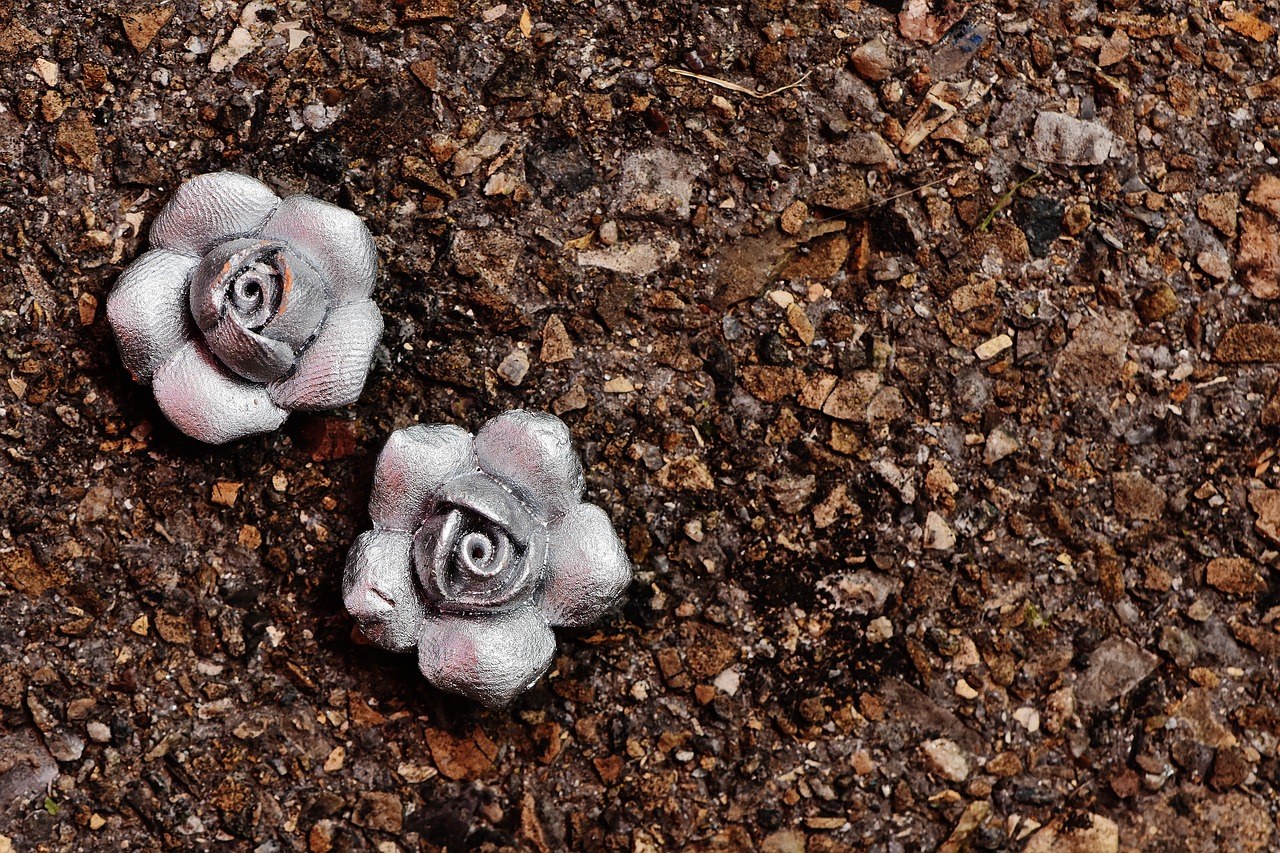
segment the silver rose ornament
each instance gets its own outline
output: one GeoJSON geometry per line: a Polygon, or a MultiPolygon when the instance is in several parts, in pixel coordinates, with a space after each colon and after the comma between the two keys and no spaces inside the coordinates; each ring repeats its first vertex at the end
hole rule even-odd
{"type": "Polygon", "coordinates": [[[438,688],[466,695],[489,705],[502,705],[533,685],[550,666],[556,646],[552,626],[584,626],[594,621],[620,597],[632,578],[631,565],[607,515],[599,506],[582,502],[583,472],[565,423],[550,414],[512,410],[487,422],[474,437],[459,427],[446,425],[415,426],[392,433],[377,462],[370,504],[374,529],[360,535],[347,555],[343,600],[365,636],[377,645],[395,651],[417,650],[420,670],[438,688]]]}
{"type": "Polygon", "coordinates": [[[138,382],[152,385],[159,407],[173,424],[192,437],[215,445],[278,428],[293,410],[320,410],[351,404],[360,396],[383,325],[382,316],[370,297],[377,275],[377,255],[371,235],[355,213],[304,195],[281,199],[259,180],[230,171],[195,176],[180,186],[150,228],[150,248],[123,272],[106,306],[124,363],[138,382]]]}

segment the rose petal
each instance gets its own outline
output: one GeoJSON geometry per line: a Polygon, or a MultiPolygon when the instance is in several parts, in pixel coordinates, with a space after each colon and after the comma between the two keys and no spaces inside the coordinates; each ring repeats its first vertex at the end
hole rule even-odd
{"type": "Polygon", "coordinates": [[[378,457],[370,502],[370,514],[376,526],[387,529],[411,532],[421,523],[435,495],[450,480],[465,473],[478,471],[471,435],[456,425],[416,425],[393,432],[378,457]]]}
{"type": "Polygon", "coordinates": [[[295,370],[291,375],[268,386],[273,401],[287,409],[316,410],[334,408],[354,403],[360,396],[370,368],[374,348],[382,336],[383,322],[380,311],[370,299],[334,308],[326,318],[314,342],[298,357],[295,370]]]}
{"type": "Polygon", "coordinates": [[[286,242],[318,270],[327,283],[338,304],[367,299],[375,284],[378,268],[376,246],[367,228],[357,215],[340,207],[306,196],[297,195],[285,198],[262,232],[263,239],[277,239],[286,242]]]}
{"type": "Polygon", "coordinates": [[[439,490],[441,502],[467,509],[477,516],[487,519],[512,537],[523,546],[538,534],[547,535],[544,523],[533,515],[525,502],[514,495],[490,475],[481,471],[476,471],[453,479],[439,490]]]}
{"type": "Polygon", "coordinates": [[[272,403],[264,386],[247,382],[227,372],[202,342],[189,342],[168,362],[155,371],[154,392],[159,406],[169,420],[187,435],[211,444],[219,444],[279,428],[289,413],[272,403]]]}
{"type": "Polygon", "coordinates": [[[281,378],[289,373],[295,362],[294,351],[285,343],[257,334],[242,327],[232,312],[227,312],[216,326],[205,333],[205,342],[221,362],[235,373],[248,380],[259,383],[270,382],[281,378]]]}
{"type": "Polygon", "coordinates": [[[535,607],[496,614],[469,616],[428,614],[419,643],[419,668],[432,683],[441,689],[462,694],[490,706],[501,706],[533,685],[550,667],[555,651],[555,638],[543,616],[535,607]]]}
{"type": "Polygon", "coordinates": [[[506,485],[546,520],[555,520],[579,502],[584,486],[581,463],[572,445],[569,430],[561,420],[548,413],[516,410],[504,413],[486,422],[475,437],[475,451],[481,468],[506,485]]]}
{"type": "Polygon", "coordinates": [[[119,278],[108,300],[107,315],[115,334],[124,364],[138,382],[148,383],[157,368],[170,358],[190,337],[186,308],[186,293],[190,276],[198,263],[197,259],[167,250],[158,249],[146,252],[133,262],[119,278]]]}
{"type": "Polygon", "coordinates": [[[632,566],[608,516],[603,509],[593,504],[581,503],[551,527],[548,551],[547,579],[541,608],[553,626],[580,627],[592,623],[619,598],[632,580],[632,566]]]}
{"type": "Polygon", "coordinates": [[[343,583],[344,604],[366,638],[380,647],[399,652],[408,651],[416,647],[425,616],[423,604],[414,580],[410,557],[411,537],[405,533],[374,530],[359,535],[348,554],[343,583]]]}
{"type": "Polygon", "coordinates": [[[262,335],[288,343],[295,353],[300,352],[317,333],[330,307],[329,297],[323,281],[318,271],[293,251],[287,248],[282,250],[277,259],[284,278],[282,299],[277,311],[261,330],[262,335]]]}
{"type": "Polygon", "coordinates": [[[150,241],[153,246],[200,257],[215,245],[230,239],[257,233],[273,214],[281,200],[263,183],[251,177],[233,172],[218,172],[193,177],[181,185],[158,215],[151,228],[150,241]]]}

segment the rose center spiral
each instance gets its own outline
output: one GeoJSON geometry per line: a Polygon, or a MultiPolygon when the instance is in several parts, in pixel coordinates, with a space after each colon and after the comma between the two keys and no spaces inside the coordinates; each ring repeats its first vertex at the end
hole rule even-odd
{"type": "Polygon", "coordinates": [[[502,562],[496,558],[498,550],[490,537],[482,532],[472,532],[467,534],[462,538],[458,550],[463,569],[477,575],[489,576],[501,570],[502,562]]]}
{"type": "Polygon", "coordinates": [[[192,277],[188,297],[192,316],[211,350],[225,366],[247,380],[266,383],[280,379],[292,370],[299,354],[311,343],[327,312],[329,300],[323,283],[310,265],[283,242],[246,238],[229,241],[213,249],[201,262],[192,277]]]}
{"type": "Polygon", "coordinates": [[[278,274],[272,266],[259,260],[243,270],[232,287],[231,300],[233,309],[242,315],[251,316],[260,315],[267,301],[267,294],[276,291],[278,274]]]}
{"type": "Polygon", "coordinates": [[[484,474],[478,473],[454,478],[430,508],[414,533],[412,561],[423,591],[439,610],[458,612],[494,611],[517,607],[530,596],[541,578],[546,561],[547,530],[509,491],[484,474]]]}

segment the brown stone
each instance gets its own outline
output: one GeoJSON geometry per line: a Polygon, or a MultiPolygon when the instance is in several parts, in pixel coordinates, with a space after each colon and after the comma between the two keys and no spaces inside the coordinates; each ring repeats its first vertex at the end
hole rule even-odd
{"type": "Polygon", "coordinates": [[[805,383],[799,394],[797,401],[803,407],[813,409],[821,409],[827,399],[838,382],[838,377],[832,374],[819,373],[810,377],[805,383]]]}
{"type": "Polygon", "coordinates": [[[374,830],[391,833],[398,833],[402,830],[403,812],[403,804],[395,794],[385,792],[367,791],[362,793],[352,813],[351,821],[356,825],[374,830]]]}
{"type": "Polygon", "coordinates": [[[87,171],[94,171],[99,150],[95,130],[86,111],[80,109],[68,110],[58,124],[55,140],[55,149],[65,164],[87,171]]]}
{"type": "Polygon", "coordinates": [[[436,87],[438,79],[438,67],[436,61],[432,59],[426,59],[418,61],[409,64],[410,71],[417,80],[427,89],[434,90],[436,87]]]}
{"type": "Polygon", "coordinates": [[[1274,543],[1280,544],[1280,490],[1264,489],[1255,489],[1249,493],[1248,500],[1257,517],[1255,521],[1255,528],[1257,532],[1269,539],[1274,543]]]}
{"type": "Polygon", "coordinates": [[[243,482],[220,481],[213,484],[211,492],[211,501],[216,504],[228,507],[234,506],[237,500],[239,493],[243,487],[243,482]]]}
{"type": "Polygon", "coordinates": [[[1009,750],[998,754],[988,761],[985,767],[986,772],[998,778],[1007,778],[1015,776],[1021,773],[1023,769],[1023,764],[1016,752],[1009,750]]]}
{"type": "Polygon", "coordinates": [[[1078,203],[1068,208],[1063,217],[1063,229],[1069,236],[1079,236],[1090,226],[1092,218],[1092,208],[1086,203],[1078,203]]]}
{"type": "Polygon", "coordinates": [[[175,645],[189,645],[192,641],[192,631],[189,620],[186,616],[171,614],[162,611],[155,614],[154,621],[157,632],[165,642],[175,645]]]}
{"type": "Polygon", "coordinates": [[[853,212],[864,208],[870,201],[870,194],[865,173],[854,171],[839,174],[829,183],[814,194],[812,201],[815,205],[832,208],[847,212],[853,212]]]}
{"type": "Polygon", "coordinates": [[[881,82],[887,79],[893,72],[893,63],[884,38],[874,38],[855,50],[851,55],[851,62],[857,74],[866,80],[873,82],[881,82]]]}
{"type": "Polygon", "coordinates": [[[799,280],[806,279],[824,281],[832,278],[841,270],[850,252],[850,241],[842,232],[817,238],[807,243],[786,266],[781,274],[782,279],[799,280]]]}
{"type": "Polygon", "coordinates": [[[1205,583],[1231,595],[1248,596],[1265,591],[1267,587],[1266,581],[1258,572],[1254,561],[1247,558],[1222,557],[1211,560],[1206,567],[1205,583]]]}
{"type": "Polygon", "coordinates": [[[354,454],[356,449],[360,431],[359,426],[356,422],[348,419],[329,416],[317,416],[306,421],[303,426],[300,437],[302,445],[309,454],[313,462],[331,461],[346,458],[354,454]]]}
{"type": "Polygon", "coordinates": [[[597,758],[593,759],[593,763],[603,783],[609,785],[617,781],[621,774],[624,764],[622,757],[615,755],[602,758],[597,758]]]}
{"type": "Polygon", "coordinates": [[[1228,330],[1223,336],[1214,352],[1214,360],[1223,363],[1280,363],[1280,331],[1269,325],[1258,323],[1241,323],[1228,330]]]}
{"type": "Polygon", "coordinates": [[[431,162],[415,156],[408,155],[403,158],[401,165],[401,171],[404,178],[409,181],[428,190],[445,199],[452,200],[458,197],[457,191],[431,162]]]}
{"type": "Polygon", "coordinates": [[[1085,319],[1076,329],[1071,340],[1060,353],[1055,370],[1055,377],[1066,389],[1086,392],[1104,388],[1120,377],[1127,358],[1128,341],[1134,330],[1133,316],[1123,311],[1085,319]]]}
{"type": "Polygon", "coordinates": [[[1124,573],[1124,563],[1112,547],[1106,546],[1097,548],[1096,560],[1098,568],[1100,588],[1104,599],[1113,602],[1118,601],[1124,597],[1126,588],[1124,573]]]}
{"type": "Polygon", "coordinates": [[[723,630],[709,625],[699,625],[696,629],[688,632],[686,654],[689,670],[696,678],[709,679],[714,677],[734,663],[738,658],[739,646],[732,636],[723,630]]]}
{"type": "Polygon", "coordinates": [[[1260,420],[1261,424],[1266,427],[1274,427],[1280,424],[1280,382],[1273,389],[1267,401],[1264,405],[1261,413],[1260,420]]]}
{"type": "Polygon", "coordinates": [[[834,418],[851,421],[865,421],[867,417],[867,407],[879,386],[880,380],[878,375],[869,371],[858,371],[849,379],[838,382],[823,404],[822,412],[834,418]]]}
{"type": "Polygon", "coordinates": [[[794,368],[779,367],[766,365],[748,365],[743,367],[740,374],[743,387],[753,396],[765,402],[777,402],[797,392],[804,380],[803,374],[794,368]]]}
{"type": "Polygon", "coordinates": [[[1236,262],[1236,268],[1250,292],[1257,298],[1271,300],[1280,299],[1280,223],[1274,218],[1254,210],[1246,209],[1239,214],[1240,234],[1236,262]]]}
{"type": "Polygon", "coordinates": [[[1139,317],[1146,323],[1153,323],[1161,321],[1176,311],[1179,305],[1177,294],[1167,282],[1160,282],[1150,286],[1136,301],[1136,306],[1139,317]]]}
{"type": "Polygon", "coordinates": [[[784,210],[780,218],[779,223],[781,230],[788,235],[795,235],[800,233],[808,217],[808,207],[803,201],[795,201],[784,210]]]}
{"type": "Polygon", "coordinates": [[[1218,790],[1226,790],[1244,784],[1252,770],[1252,766],[1245,756],[1243,750],[1238,747],[1224,747],[1217,750],[1209,780],[1210,784],[1218,790]]]}
{"type": "Polygon", "coordinates": [[[352,692],[348,697],[348,717],[352,725],[356,727],[372,727],[380,725],[386,722],[386,717],[369,706],[365,700],[352,692]]]}
{"type": "Polygon", "coordinates": [[[1116,472],[1112,477],[1113,500],[1117,514],[1128,520],[1156,521],[1162,517],[1167,503],[1167,496],[1162,489],[1138,472],[1116,472]]]}
{"type": "MultiPolygon", "coordinates": [[[[1260,43],[1269,41],[1276,33],[1275,27],[1251,13],[1236,8],[1227,14],[1226,27],[1260,43]]],[[[1228,4],[1223,4],[1224,8],[1228,4]]]]}
{"type": "Polygon", "coordinates": [[[1237,229],[1239,199],[1236,193],[1232,192],[1207,193],[1198,200],[1197,211],[1200,218],[1228,237],[1234,237],[1237,229]]]}

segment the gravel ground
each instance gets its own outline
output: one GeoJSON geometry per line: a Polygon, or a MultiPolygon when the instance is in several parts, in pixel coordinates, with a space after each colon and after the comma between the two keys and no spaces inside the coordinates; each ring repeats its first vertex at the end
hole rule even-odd
{"type": "Polygon", "coordinates": [[[1227,2],[706,2],[477,3],[455,0],[114,3],[16,2],[0,8],[0,334],[0,600],[0,850],[481,850],[1258,851],[1279,849],[1280,429],[1280,89],[1275,0],[1227,2]],[[340,604],[341,563],[366,518],[371,462],[390,431],[417,422],[479,423],[513,406],[553,410],[567,420],[585,458],[589,499],[608,508],[638,570],[626,602],[593,629],[563,633],[552,674],[510,708],[493,711],[431,689],[411,660],[364,644],[340,604]],[[345,411],[292,418],[283,431],[214,450],[181,436],[121,366],[103,311],[114,278],[145,248],[148,223],[184,177],[228,168],[356,209],[376,236],[385,272],[376,294],[388,327],[362,400],[345,411]]]}

